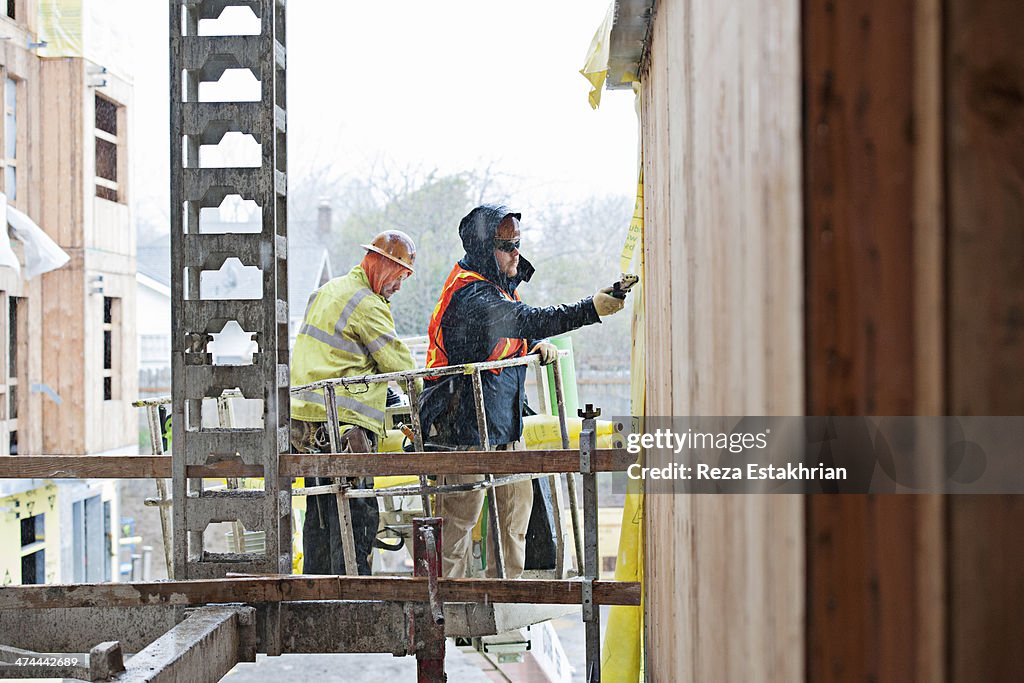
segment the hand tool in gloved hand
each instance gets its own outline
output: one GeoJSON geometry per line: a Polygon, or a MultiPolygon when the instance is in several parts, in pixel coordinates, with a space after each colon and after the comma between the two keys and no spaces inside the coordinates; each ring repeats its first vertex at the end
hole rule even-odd
{"type": "Polygon", "coordinates": [[[622,274],[619,281],[614,283],[609,294],[617,299],[624,300],[631,289],[639,281],[639,277],[634,274],[622,274]]]}
{"type": "Polygon", "coordinates": [[[593,303],[598,316],[602,318],[621,311],[625,305],[624,300],[613,296],[614,287],[608,287],[598,291],[593,297],[593,303]]]}

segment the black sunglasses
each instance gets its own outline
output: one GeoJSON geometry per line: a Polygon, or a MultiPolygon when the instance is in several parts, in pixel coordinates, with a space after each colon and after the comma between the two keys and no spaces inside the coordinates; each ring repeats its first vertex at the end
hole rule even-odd
{"type": "Polygon", "coordinates": [[[520,248],[521,240],[502,240],[494,239],[494,245],[495,249],[505,252],[510,253],[520,248]]]}

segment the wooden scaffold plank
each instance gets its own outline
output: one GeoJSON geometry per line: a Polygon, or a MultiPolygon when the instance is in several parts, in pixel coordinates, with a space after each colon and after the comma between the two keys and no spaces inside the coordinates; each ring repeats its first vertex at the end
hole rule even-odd
{"type": "MultiPolygon", "coordinates": [[[[269,603],[287,601],[333,600],[381,600],[411,602],[425,602],[428,597],[428,582],[425,577],[293,576],[251,577],[142,583],[43,585],[10,586],[0,588],[0,610],[100,607],[126,607],[157,604],[181,606],[227,603],[269,603]]],[[[580,604],[582,599],[581,582],[570,580],[519,579],[513,580],[481,579],[438,579],[438,594],[443,602],[559,604],[580,604]]],[[[640,583],[594,580],[593,585],[593,603],[598,604],[640,605],[640,583]]]]}
{"type": "MultiPolygon", "coordinates": [[[[329,454],[282,454],[280,458],[280,476],[288,477],[316,476],[320,477],[417,475],[426,472],[437,474],[476,474],[483,472],[499,475],[524,473],[551,474],[579,471],[579,451],[571,449],[528,451],[467,451],[455,453],[433,452],[413,453],[329,454]]],[[[70,478],[168,478],[171,474],[171,456],[19,456],[10,458],[0,458],[0,478],[40,478],[47,479],[70,478]]],[[[188,467],[189,477],[219,478],[233,476],[262,476],[263,468],[231,461],[216,464],[188,467]]],[[[597,449],[593,452],[592,467],[595,472],[625,471],[637,458],[623,449],[597,449]]]]}

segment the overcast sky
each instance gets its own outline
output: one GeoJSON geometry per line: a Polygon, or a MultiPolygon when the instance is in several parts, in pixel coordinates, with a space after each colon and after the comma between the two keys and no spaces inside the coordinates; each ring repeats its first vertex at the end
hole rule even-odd
{"type": "MultiPolygon", "coordinates": [[[[380,0],[356,3],[346,0],[291,0],[288,4],[288,100],[290,168],[293,175],[313,165],[330,165],[354,178],[367,173],[373,161],[382,160],[397,168],[414,167],[454,172],[490,165],[497,173],[515,178],[520,206],[609,194],[632,195],[635,187],[637,131],[632,92],[605,92],[600,111],[592,111],[587,102],[588,85],[579,72],[592,37],[608,7],[606,0],[519,0],[513,3],[484,0],[380,0]]],[[[122,18],[132,35],[134,93],[134,195],[140,220],[167,214],[167,92],[167,0],[135,0],[122,18]]]]}

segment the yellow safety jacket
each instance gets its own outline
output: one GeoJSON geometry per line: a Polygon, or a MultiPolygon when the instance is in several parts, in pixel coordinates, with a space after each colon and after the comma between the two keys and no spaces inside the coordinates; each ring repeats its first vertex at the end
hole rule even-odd
{"type": "MultiPolygon", "coordinates": [[[[360,266],[356,266],[345,276],[334,278],[312,294],[296,341],[291,360],[291,386],[298,386],[329,378],[358,376],[410,370],[414,368],[414,360],[408,347],[397,338],[389,303],[371,290],[367,276],[360,266]]],[[[340,423],[361,426],[379,435],[383,434],[387,385],[382,383],[336,386],[336,398],[340,423]]],[[[326,421],[323,390],[294,393],[291,398],[291,419],[307,421],[326,421]]]]}

